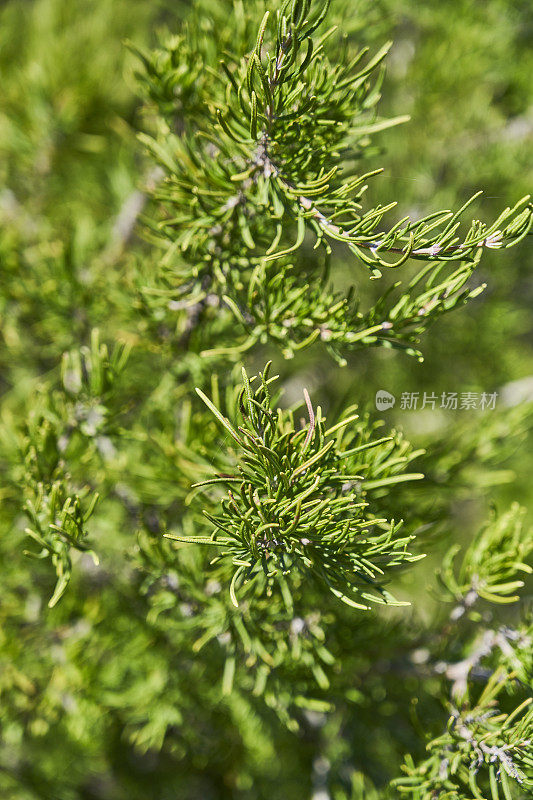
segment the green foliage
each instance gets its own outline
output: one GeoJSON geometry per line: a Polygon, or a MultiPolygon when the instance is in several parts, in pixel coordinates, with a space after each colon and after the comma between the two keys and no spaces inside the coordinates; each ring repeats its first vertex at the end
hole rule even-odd
{"type": "Polygon", "coordinates": [[[522,510],[515,505],[506,514],[494,517],[462,552],[458,583],[454,574],[453,563],[461,548],[454,545],[445,557],[440,577],[456,605],[449,616],[449,632],[458,624],[464,627],[460,636],[465,637],[465,658],[454,663],[436,662],[433,667],[451,682],[451,698],[446,704],[450,715],[445,733],[427,743],[428,757],[417,764],[408,756],[403,769],[407,776],[393,781],[399,791],[415,798],[431,798],[435,795],[457,800],[470,792],[477,798],[489,796],[493,799],[514,797],[513,786],[518,785],[525,793],[533,784],[533,762],[531,758],[531,738],[533,734],[533,715],[531,707],[531,649],[533,629],[530,620],[524,618],[517,628],[479,629],[479,623],[491,617],[477,613],[473,608],[481,600],[496,604],[518,602],[519,596],[509,597],[508,593],[524,586],[522,581],[496,583],[520,570],[529,572],[530,568],[516,560],[531,551],[531,535],[521,524],[522,510]],[[507,713],[499,708],[499,696],[504,690],[511,695],[522,694],[524,688],[527,696],[507,713]],[[479,675],[489,679],[480,693],[474,682],[479,675]]]}
{"type": "Polygon", "coordinates": [[[452,800],[464,797],[469,790],[477,798],[483,798],[480,781],[486,786],[488,777],[491,800],[497,800],[501,797],[512,797],[510,784],[516,782],[525,788],[533,786],[533,781],[528,779],[525,770],[532,774],[531,739],[533,732],[533,711],[530,698],[519,705],[509,714],[499,713],[496,698],[509,679],[507,675],[495,672],[476,703],[470,704],[467,699],[460,711],[453,709],[445,734],[431,742],[428,746],[430,757],[416,768],[411,758],[404,767],[408,777],[396,780],[396,784],[402,793],[409,794],[414,798],[431,798],[435,795],[452,800]]]}
{"type": "Polygon", "coordinates": [[[0,109],[0,572],[0,794],[11,800],[199,800],[386,800],[405,795],[424,800],[526,800],[532,787],[533,618],[528,600],[532,538],[527,516],[514,500],[530,503],[531,307],[528,255],[531,208],[528,191],[531,36],[527,4],[488,0],[483,4],[332,0],[134,2],[90,0],[7,0],[0,12],[0,60],[4,80],[0,109]],[[376,391],[469,391],[499,393],[493,411],[373,411],[376,391]]]}
{"type": "Polygon", "coordinates": [[[519,573],[531,574],[533,570],[526,562],[533,548],[533,535],[528,530],[524,531],[522,522],[523,510],[516,505],[506,514],[496,518],[486,525],[473,540],[462,560],[460,572],[456,575],[453,568],[455,558],[460,547],[455,545],[448,552],[440,574],[440,579],[450,596],[459,603],[455,616],[473,604],[478,597],[488,601],[504,603],[515,602],[520,598],[512,592],[524,587],[523,580],[509,580],[519,573]]]}
{"type": "MultiPolygon", "coordinates": [[[[24,507],[33,527],[26,529],[27,534],[41,546],[40,554],[26,551],[26,554],[38,558],[50,557],[57,575],[57,583],[49,603],[50,608],[54,606],[66,589],[71,576],[72,565],[69,552],[71,547],[81,551],[89,549],[84,540],[86,536],[85,523],[90,519],[98,498],[98,494],[94,494],[86,511],[82,511],[79,496],[65,497],[63,484],[55,482],[46,495],[43,485],[38,485],[35,501],[28,499],[24,507]]],[[[97,565],[97,557],[93,555],[97,565]]]]}
{"type": "Polygon", "coordinates": [[[235,570],[229,587],[233,605],[238,606],[237,591],[243,585],[260,582],[271,595],[274,584],[290,596],[290,578],[293,572],[301,572],[306,583],[314,576],[323,581],[333,594],[351,606],[363,609],[368,607],[354,599],[354,595],[371,602],[396,602],[380,584],[380,577],[390,568],[418,559],[406,550],[412,537],[399,535],[400,526],[377,516],[365,498],[372,489],[424,477],[420,474],[400,472],[418,453],[409,452],[408,446],[393,437],[370,440],[364,426],[353,426],[359,416],[349,408],[339,421],[329,428],[319,406],[315,414],[308,392],[304,391],[309,417],[307,428],[295,429],[294,413],[273,408],[268,365],[258,378],[249,378],[243,369],[243,385],[237,401],[244,425],[233,426],[201,391],[197,391],[242,452],[234,475],[223,473],[195,485],[203,488],[226,487],[227,493],[217,516],[203,512],[216,528],[209,538],[183,537],[169,532],[168,538],[217,546],[225,550],[219,558],[231,557],[235,570]]]}
{"type": "Polygon", "coordinates": [[[141,53],[146,72],[142,82],[159,111],[155,135],[140,137],[166,175],[153,194],[160,211],[151,222],[151,240],[164,246],[163,277],[169,298],[187,293],[199,298],[215,294],[244,328],[240,353],[259,341],[281,341],[288,356],[321,338],[340,361],[342,351],[361,344],[401,346],[420,357],[413,345],[431,320],[482,290],[461,291],[485,248],[496,249],[518,243],[530,231],[532,216],[528,196],[503,212],[491,226],[474,221],[464,238],[457,236],[461,218],[475,196],[457,212],[441,211],[415,221],[405,217],[385,232],[378,226],[395,203],[363,210],[362,200],[370,179],[381,170],[362,173],[358,168],[371,135],[408,118],[380,120],[374,116],[388,44],[365,63],[366,49],[346,54],[345,64],[331,62],[327,54],[334,27],[319,36],[318,30],[330,7],[308,3],[287,3],[277,12],[276,37],[265,13],[252,51],[225,61],[224,36],[219,54],[223,75],[215,72],[214,53],[193,34],[182,48],[174,37],[151,58],[141,53]],[[398,267],[412,257],[430,262],[401,294],[385,294],[370,312],[361,313],[351,291],[346,297],[328,289],[328,266],[332,240],[344,243],[377,278],[382,267],[398,267]],[[300,263],[299,251],[308,254],[311,241],[325,252],[326,268],[319,266],[321,279],[300,263]],[[181,108],[168,113],[168,94],[180,97],[181,108]],[[461,267],[445,274],[446,264],[461,261],[461,267]],[[203,74],[202,80],[193,80],[188,64],[195,64],[194,74],[203,74]]]}
{"type": "MultiPolygon", "coordinates": [[[[106,464],[113,457],[115,450],[111,437],[116,433],[115,415],[106,406],[114,382],[125,366],[129,349],[124,345],[116,346],[110,356],[105,345],[100,343],[98,330],[93,330],[90,346],[63,356],[61,374],[61,389],[41,388],[40,397],[34,398],[27,422],[20,431],[5,425],[2,431],[5,450],[14,467],[5,475],[11,485],[7,490],[7,495],[16,494],[19,485],[24,487],[24,510],[31,525],[25,531],[41,548],[40,552],[28,551],[27,555],[41,559],[50,557],[57,576],[57,583],[49,603],[50,607],[54,606],[66,589],[71,576],[72,566],[70,552],[72,548],[81,552],[91,550],[87,540],[87,523],[93,514],[99,495],[91,486],[82,484],[83,464],[94,458],[106,464]],[[69,465],[73,465],[76,475],[72,475],[69,465]]],[[[96,565],[99,559],[92,553],[96,565]]]]}

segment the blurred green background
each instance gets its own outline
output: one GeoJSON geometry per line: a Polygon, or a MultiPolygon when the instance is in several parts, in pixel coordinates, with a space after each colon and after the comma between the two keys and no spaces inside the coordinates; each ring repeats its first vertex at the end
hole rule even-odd
{"type": "MultiPolygon", "coordinates": [[[[141,347],[135,358],[139,376],[127,387],[132,397],[157,387],[152,364],[165,368],[165,359],[142,343],[150,327],[137,300],[139,283],[156,256],[136,235],[123,241],[121,222],[142,201],[137,188],[151,170],[135,138],[144,123],[133,74],[134,61],[123,40],[150,46],[161,29],[175,30],[187,12],[187,2],[152,0],[6,0],[0,10],[0,356],[1,425],[6,430],[57,367],[63,352],[85,341],[95,325],[108,341],[120,336],[141,347]]],[[[9,800],[144,800],[170,798],[309,798],[313,740],[297,742],[267,715],[254,717],[238,696],[222,705],[207,675],[197,687],[176,684],[172,646],[144,621],[145,608],[131,587],[131,570],[119,555],[132,543],[121,504],[108,504],[95,535],[104,567],[103,578],[86,591],[87,576],[76,579],[63,602],[50,612],[45,607],[52,578],[23,557],[24,525],[11,485],[0,486],[0,794],[9,800]],[[202,722],[182,734],[183,721],[199,715],[202,722]]],[[[477,188],[485,191],[472,213],[487,220],[531,190],[533,157],[533,17],[529,0],[428,0],[338,0],[336,9],[345,11],[346,34],[373,49],[393,38],[381,108],[382,115],[411,114],[411,122],[379,134],[369,168],[385,165],[385,174],[374,181],[369,194],[371,202],[399,201],[398,216],[460,206],[477,188]]],[[[475,278],[489,287],[465,309],[440,319],[422,340],[423,364],[394,351],[369,349],[354,353],[342,371],[317,348],[288,364],[274,356],[289,396],[306,384],[315,400],[331,410],[356,401],[374,412],[375,391],[384,388],[399,398],[402,392],[499,392],[496,411],[415,412],[395,407],[385,418],[404,429],[414,444],[442,454],[441,464],[454,465],[454,441],[471,453],[472,465],[459,468],[447,508],[449,536],[464,537],[485,517],[490,502],[503,505],[515,499],[532,509],[533,440],[527,414],[533,395],[533,274],[530,242],[503,253],[487,251],[475,278]]],[[[369,282],[364,268],[337,255],[334,276],[339,285],[355,282],[368,305],[383,287],[369,282]]],[[[375,745],[397,770],[395,750],[385,739],[375,745]]],[[[3,435],[0,465],[7,473],[10,442],[3,435]]],[[[441,547],[437,541],[434,554],[416,574],[429,573],[441,547]]],[[[263,353],[250,357],[251,366],[262,366],[263,353]]],[[[403,591],[412,589],[408,575],[403,591]]]]}

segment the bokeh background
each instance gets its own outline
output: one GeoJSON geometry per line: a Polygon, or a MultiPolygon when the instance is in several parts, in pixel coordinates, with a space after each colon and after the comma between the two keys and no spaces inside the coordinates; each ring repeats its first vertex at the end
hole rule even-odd
{"type": "MultiPolygon", "coordinates": [[[[143,201],[138,188],[152,169],[135,136],[144,123],[134,75],[135,61],[124,41],[150,47],[160,30],[176,30],[187,11],[187,3],[162,0],[4,0],[0,9],[0,375],[2,441],[0,467],[7,476],[10,443],[5,432],[60,363],[62,353],[84,342],[95,325],[109,341],[120,335],[136,345],[150,329],[137,295],[143,272],[156,257],[136,234],[124,241],[121,224],[143,201]]],[[[46,610],[53,577],[24,557],[24,524],[12,478],[0,483],[0,792],[7,800],[149,800],[155,798],[311,797],[312,747],[277,728],[275,748],[265,719],[249,717],[237,701],[220,705],[211,686],[190,686],[185,698],[173,684],[173,649],[146,623],[122,555],[132,541],[119,500],[108,505],[94,532],[104,569],[96,577],[86,565],[59,606],[46,610]],[[211,710],[185,741],[177,731],[206,706],[211,710]],[[250,788],[259,779],[261,793],[250,788]]],[[[410,114],[411,122],[377,135],[368,168],[385,166],[385,174],[374,181],[368,196],[375,202],[399,201],[398,216],[458,207],[479,188],[484,192],[472,213],[487,220],[531,190],[533,153],[533,17],[529,0],[337,0],[345,9],[346,35],[373,49],[393,38],[381,106],[382,115],[410,114]]],[[[531,510],[533,452],[530,419],[533,390],[533,261],[530,240],[507,252],[487,251],[474,280],[487,283],[487,290],[464,309],[438,320],[422,341],[423,363],[397,352],[370,349],[353,353],[343,370],[314,348],[290,364],[275,359],[290,400],[305,384],[328,410],[358,401],[375,416],[374,393],[383,388],[398,397],[386,420],[403,429],[416,446],[442,451],[442,462],[453,470],[455,447],[472,454],[456,473],[445,531],[417,574],[430,573],[449,537],[468,537],[493,503],[502,508],[515,499],[531,510]],[[403,411],[399,403],[401,392],[499,392],[495,411],[403,411]]],[[[364,269],[338,253],[333,275],[340,286],[355,281],[366,304],[383,288],[367,281],[364,269]]],[[[150,386],[153,352],[137,354],[138,371],[129,388],[132,397],[150,386]]],[[[411,575],[398,589],[421,602],[432,602],[411,575]]],[[[385,739],[374,747],[385,752],[395,774],[397,753],[385,739]]],[[[249,357],[250,367],[263,365],[262,352],[249,357]]],[[[112,480],[121,487],[120,464],[112,480]]]]}

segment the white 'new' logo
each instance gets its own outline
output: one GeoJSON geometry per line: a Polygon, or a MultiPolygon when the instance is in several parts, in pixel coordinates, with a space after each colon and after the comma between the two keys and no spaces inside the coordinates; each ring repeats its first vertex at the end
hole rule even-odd
{"type": "Polygon", "coordinates": [[[378,410],[383,411],[393,407],[395,403],[395,396],[384,390],[380,390],[376,393],[375,400],[375,405],[378,410]]]}

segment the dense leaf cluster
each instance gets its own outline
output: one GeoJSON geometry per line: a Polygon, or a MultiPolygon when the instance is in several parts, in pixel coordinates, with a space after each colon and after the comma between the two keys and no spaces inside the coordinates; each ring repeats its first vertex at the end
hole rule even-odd
{"type": "Polygon", "coordinates": [[[214,526],[214,533],[208,538],[182,537],[178,534],[166,534],[172,539],[222,547],[221,559],[231,556],[235,570],[230,586],[232,603],[238,607],[236,593],[241,586],[261,579],[270,595],[273,583],[280,584],[282,592],[289,594],[292,572],[300,572],[305,582],[316,576],[338,597],[353,607],[365,609],[366,605],[356,601],[354,595],[366,601],[395,603],[393,599],[380,584],[382,575],[391,568],[418,559],[406,550],[411,537],[399,534],[401,525],[378,517],[366,497],[372,489],[424,477],[420,474],[404,472],[405,466],[419,453],[409,451],[408,446],[395,436],[372,439],[362,425],[354,425],[359,416],[349,409],[338,422],[328,428],[319,406],[315,413],[306,389],[305,396],[309,420],[306,427],[295,429],[293,412],[273,407],[268,365],[258,378],[249,379],[243,369],[243,385],[237,401],[244,425],[233,426],[200,390],[199,393],[241,452],[235,475],[223,473],[196,484],[201,489],[224,487],[227,493],[217,514],[204,513],[214,526]]]}
{"type": "Polygon", "coordinates": [[[386,800],[400,795],[420,800],[527,800],[533,785],[531,701],[533,622],[528,602],[532,539],[524,512],[512,499],[530,497],[528,448],[519,448],[532,426],[527,380],[529,366],[527,244],[532,206],[500,199],[527,194],[519,136],[530,97],[526,13],[519,2],[503,15],[499,0],[475,7],[373,2],[290,0],[194,0],[176,3],[115,0],[9,0],[0,10],[0,56],[5,86],[0,102],[0,246],[0,570],[0,793],[11,800],[164,800],[177,797],[247,800],[386,800]],[[494,412],[388,409],[386,424],[371,406],[376,391],[469,389],[496,392],[508,381],[494,412]],[[511,208],[462,227],[478,184],[511,208]],[[380,132],[388,130],[393,162],[405,173],[380,182],[380,132]],[[436,321],[427,364],[420,365],[419,337],[436,321]],[[482,145],[460,139],[464,129],[501,138],[482,145]],[[144,115],[132,93],[133,75],[144,96],[144,115]],[[394,45],[383,45],[401,7],[394,45]],[[501,271],[494,268],[501,249],[512,245],[501,271]],[[438,318],[468,302],[469,313],[438,318]],[[410,129],[400,126],[406,110],[416,117],[410,129]],[[457,81],[468,85],[467,115],[457,81]],[[421,190],[410,176],[428,171],[421,190]],[[417,356],[405,360],[374,345],[417,356]],[[168,27],[154,44],[152,31],[168,27]],[[438,94],[446,78],[446,103],[438,94]]]}
{"type": "MultiPolygon", "coordinates": [[[[185,292],[201,303],[215,295],[243,327],[240,353],[259,341],[279,341],[288,356],[321,338],[336,358],[355,345],[375,344],[403,347],[419,356],[413,345],[431,320],[482,291],[462,289],[485,248],[496,249],[517,244],[530,232],[532,215],[528,196],[506,210],[489,226],[474,220],[465,236],[459,233],[461,219],[477,194],[458,211],[439,211],[417,220],[406,217],[385,231],[380,226],[395,204],[363,208],[369,180],[381,171],[361,172],[359,164],[373,134],[408,118],[381,120],[375,114],[383,72],[381,67],[390,43],[369,59],[365,48],[334,63],[328,58],[329,40],[336,35],[335,25],[320,35],[321,22],[328,17],[329,5],[307,3],[282,5],[272,26],[269,11],[264,15],[252,51],[225,55],[223,40],[220,63],[215,64],[212,51],[194,34],[182,49],[174,37],[151,57],[141,53],[146,91],[159,110],[155,134],[140,136],[165,175],[153,194],[161,213],[151,219],[151,240],[164,247],[162,278],[172,303],[182,303],[185,292]],[[401,294],[398,284],[368,312],[360,311],[352,289],[346,296],[328,288],[328,264],[334,242],[344,243],[377,279],[382,268],[399,267],[411,258],[428,262],[401,294]],[[323,252],[324,263],[314,275],[306,265],[311,244],[323,252]],[[169,116],[166,95],[179,96],[181,122],[175,120],[176,102],[169,116]],[[453,272],[444,269],[451,262],[461,262],[453,272]],[[191,77],[202,70],[201,81],[191,77]]],[[[226,349],[235,352],[234,340],[226,349]]]]}

